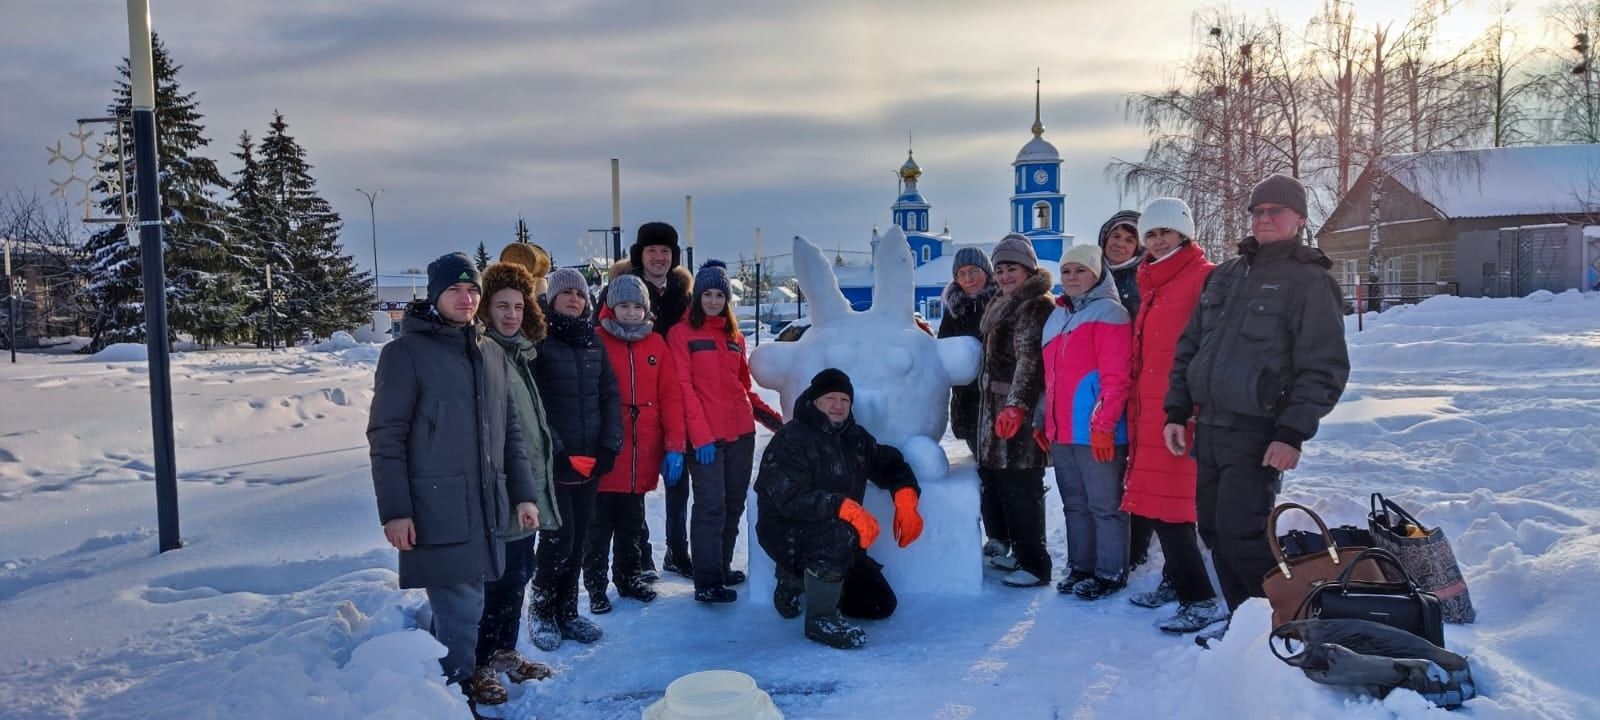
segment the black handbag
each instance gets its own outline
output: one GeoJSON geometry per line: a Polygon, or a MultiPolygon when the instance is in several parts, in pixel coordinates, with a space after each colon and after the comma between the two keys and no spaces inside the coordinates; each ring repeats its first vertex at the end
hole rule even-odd
{"type": "Polygon", "coordinates": [[[1356,619],[1367,620],[1410,632],[1440,647],[1444,647],[1442,610],[1438,597],[1422,589],[1393,554],[1380,548],[1369,548],[1362,551],[1351,560],[1337,579],[1318,584],[1306,595],[1294,619],[1356,619]],[[1388,577],[1400,578],[1400,581],[1374,581],[1353,579],[1352,574],[1364,561],[1379,564],[1388,577]]]}
{"type": "MultiPolygon", "coordinates": [[[[1301,530],[1291,530],[1277,538],[1286,560],[1325,552],[1328,543],[1321,533],[1301,530]]],[[[1374,547],[1373,536],[1368,529],[1346,524],[1328,529],[1337,547],[1343,548],[1360,547],[1374,547]]]]}

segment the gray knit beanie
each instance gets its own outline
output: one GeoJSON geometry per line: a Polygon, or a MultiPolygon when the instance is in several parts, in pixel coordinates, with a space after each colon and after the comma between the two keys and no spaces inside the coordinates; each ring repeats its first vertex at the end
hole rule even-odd
{"type": "Polygon", "coordinates": [[[551,273],[547,278],[548,286],[546,293],[546,297],[551,300],[567,289],[579,289],[587,298],[588,294],[588,283],[580,272],[571,268],[560,268],[551,273]]]}
{"type": "Polygon", "coordinates": [[[1303,218],[1308,216],[1307,197],[1305,188],[1299,181],[1285,174],[1274,173],[1263,180],[1253,188],[1247,210],[1254,210],[1259,204],[1272,203],[1287,206],[1303,218]]]}
{"type": "Polygon", "coordinates": [[[990,258],[995,265],[1006,262],[1017,264],[1031,270],[1038,268],[1038,258],[1031,242],[1026,236],[1018,233],[1009,233],[997,245],[990,258]]]}
{"type": "Polygon", "coordinates": [[[636,303],[643,306],[647,311],[651,309],[651,305],[648,291],[643,280],[637,276],[630,273],[621,275],[612,281],[606,293],[606,305],[614,310],[623,303],[636,303]]]}
{"type": "Polygon", "coordinates": [[[989,258],[980,247],[966,246],[957,250],[954,256],[952,270],[952,276],[962,268],[969,266],[976,267],[982,270],[988,278],[992,278],[994,274],[993,267],[989,258]]]}

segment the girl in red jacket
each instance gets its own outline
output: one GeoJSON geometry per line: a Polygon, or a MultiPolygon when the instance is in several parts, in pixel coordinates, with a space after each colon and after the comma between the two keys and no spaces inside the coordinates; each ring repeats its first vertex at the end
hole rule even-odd
{"type": "Polygon", "coordinates": [[[608,554],[611,573],[619,595],[648,603],[657,595],[643,575],[640,531],[645,525],[645,494],[656,488],[658,473],[671,486],[680,481],[684,468],[685,435],[681,388],[665,339],[655,334],[648,290],[637,275],[620,275],[609,284],[598,330],[619,387],[623,440],[614,468],[600,478],[593,518],[589,526],[583,570],[592,615],[609,612],[612,606],[606,593],[608,554]]]}
{"type": "Polygon", "coordinates": [[[756,420],[774,432],[782,424],[781,415],[764,403],[752,389],[744,342],[730,305],[731,293],[724,262],[710,259],[695,276],[693,301],[685,321],[674,325],[668,334],[668,343],[681,385],[688,438],[694,452],[689,464],[692,494],[690,540],[696,601],[725,603],[737,600],[737,593],[727,586],[741,584],[747,576],[730,565],[751,478],[756,420]]]}
{"type": "Polygon", "coordinates": [[[1177,633],[1195,632],[1226,617],[1226,609],[1218,606],[1196,539],[1196,463],[1190,455],[1174,455],[1166,446],[1162,436],[1165,417],[1163,406],[1178,340],[1190,318],[1213,265],[1191,239],[1196,229],[1188,206],[1177,198],[1157,198],[1148,204],[1139,218],[1139,231],[1148,250],[1136,274],[1141,306],[1134,320],[1133,391],[1128,407],[1131,435],[1129,461],[1122,510],[1147,520],[1154,528],[1166,560],[1161,583],[1155,590],[1131,595],[1130,602],[1145,607],[1155,608],[1177,600],[1180,612],[1160,624],[1161,630],[1177,633]]]}

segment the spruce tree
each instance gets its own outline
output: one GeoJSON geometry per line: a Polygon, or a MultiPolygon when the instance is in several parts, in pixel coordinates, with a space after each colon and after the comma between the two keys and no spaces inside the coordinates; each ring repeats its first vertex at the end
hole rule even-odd
{"type": "Polygon", "coordinates": [[[286,297],[283,306],[284,325],[289,338],[308,333],[312,338],[324,338],[339,330],[348,330],[369,322],[375,299],[369,273],[357,271],[353,257],[343,252],[338,238],[343,222],[327,201],[319,196],[303,149],[289,133],[282,113],[275,111],[269,134],[261,141],[259,166],[263,193],[270,211],[264,223],[274,240],[282,243],[287,266],[281,286],[286,297]]]}
{"type": "Polygon", "coordinates": [[[281,342],[285,337],[283,311],[267,301],[267,267],[272,267],[274,288],[281,288],[289,268],[287,253],[282,242],[274,232],[271,220],[277,212],[264,191],[260,166],[250,132],[242,131],[234,156],[242,165],[236,174],[229,200],[232,220],[230,231],[236,239],[240,254],[249,258],[249,271],[243,279],[242,290],[251,299],[241,320],[249,329],[247,333],[258,346],[267,344],[271,339],[281,342]],[[269,339],[268,330],[275,330],[275,337],[269,339]],[[274,316],[269,320],[268,311],[274,316]]]}
{"type": "MultiPolygon", "coordinates": [[[[213,161],[199,153],[208,144],[194,92],[183,93],[176,76],[182,66],[174,64],[159,36],[152,36],[152,54],[156,93],[156,119],[168,315],[171,333],[186,332],[214,342],[228,335],[227,322],[205,306],[209,303],[231,301],[222,288],[228,280],[211,276],[239,269],[225,226],[225,214],[214,196],[228,185],[213,161]]],[[[86,292],[87,305],[93,309],[91,320],[93,339],[87,349],[91,353],[115,342],[141,342],[145,340],[144,295],[140,249],[130,241],[138,236],[125,225],[116,223],[93,235],[85,246],[85,262],[80,271],[90,280],[86,292]]],[[[109,107],[110,113],[126,117],[132,112],[129,62],[125,58],[120,65],[115,100],[109,107]]],[[[102,182],[94,189],[106,196],[101,205],[106,214],[121,212],[123,197],[102,182]]],[[[136,177],[131,139],[123,153],[126,165],[119,173],[128,178],[136,177]]],[[[100,169],[105,176],[118,177],[119,169],[114,160],[100,169]]],[[[136,190],[128,186],[130,213],[136,190]]],[[[115,139],[108,142],[114,152],[115,139]]]]}
{"type": "Polygon", "coordinates": [[[519,216],[516,227],[516,242],[527,244],[532,244],[531,233],[524,219],[519,216]]]}
{"type": "Polygon", "coordinates": [[[484,243],[481,240],[476,251],[474,260],[477,267],[480,272],[486,269],[492,260],[487,251],[484,243]]]}

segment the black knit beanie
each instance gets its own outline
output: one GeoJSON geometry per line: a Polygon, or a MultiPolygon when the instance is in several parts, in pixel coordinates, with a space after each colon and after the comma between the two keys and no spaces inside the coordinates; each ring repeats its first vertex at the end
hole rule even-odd
{"type": "Polygon", "coordinates": [[[439,298],[445,290],[459,282],[470,282],[482,288],[481,274],[472,259],[462,252],[455,252],[441,256],[430,263],[427,268],[428,284],[428,301],[433,304],[437,304],[439,298]]]}
{"type": "Polygon", "coordinates": [[[853,385],[847,374],[837,368],[828,368],[819,372],[812,378],[811,383],[806,392],[808,397],[814,401],[822,396],[832,392],[842,392],[853,399],[854,394],[853,385]]]}

